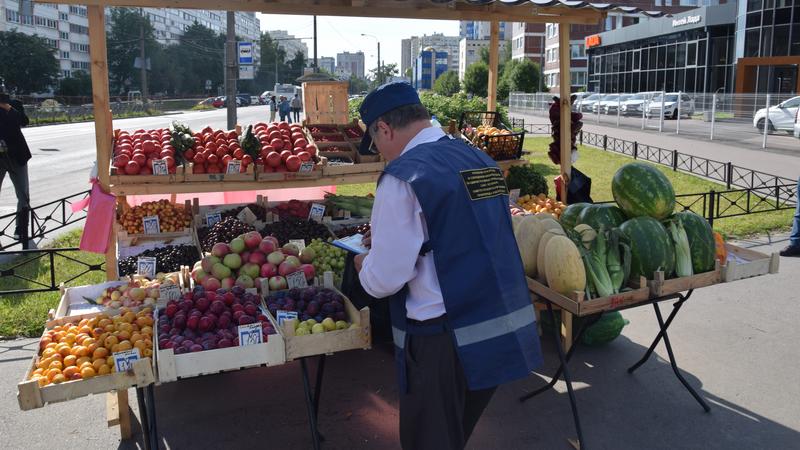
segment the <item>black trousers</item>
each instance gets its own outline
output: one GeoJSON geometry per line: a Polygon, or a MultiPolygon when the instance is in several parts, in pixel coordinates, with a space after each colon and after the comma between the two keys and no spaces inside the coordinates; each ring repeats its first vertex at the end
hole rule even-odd
{"type": "Polygon", "coordinates": [[[464,448],[475,426],[497,388],[474,391],[469,390],[464,372],[457,355],[452,336],[448,333],[430,336],[419,336],[409,335],[405,357],[407,372],[408,393],[400,392],[400,436],[402,448],[406,450],[459,450],[464,448]]]}
{"type": "Polygon", "coordinates": [[[27,164],[19,165],[12,161],[9,157],[7,153],[0,153],[0,189],[7,173],[13,185],[17,199],[17,207],[16,224],[14,234],[17,234],[24,243],[23,248],[26,248],[29,222],[30,196],[28,172],[27,164]]]}

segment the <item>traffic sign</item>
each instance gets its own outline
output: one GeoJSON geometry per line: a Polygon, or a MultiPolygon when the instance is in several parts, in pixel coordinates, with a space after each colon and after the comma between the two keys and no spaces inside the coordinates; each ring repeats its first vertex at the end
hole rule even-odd
{"type": "Polygon", "coordinates": [[[237,42],[238,48],[238,62],[240,65],[245,64],[254,64],[253,53],[253,42],[237,42]]]}
{"type": "Polygon", "coordinates": [[[255,75],[255,70],[253,65],[239,65],[239,80],[247,80],[254,79],[255,75]]]}

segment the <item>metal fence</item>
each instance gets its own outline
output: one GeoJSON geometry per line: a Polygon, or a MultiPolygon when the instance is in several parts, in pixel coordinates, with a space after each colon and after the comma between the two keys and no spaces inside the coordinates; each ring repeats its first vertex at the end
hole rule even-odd
{"type": "Polygon", "coordinates": [[[96,271],[105,272],[105,262],[94,264],[79,259],[81,252],[79,248],[45,248],[41,249],[3,251],[2,253],[13,257],[12,262],[5,264],[0,264],[0,278],[11,281],[11,286],[0,292],[1,295],[24,294],[57,291],[60,285],[69,283],[89,273],[96,271]],[[56,273],[56,267],[64,267],[60,262],[68,261],[77,269],[72,273],[64,273],[61,269],[59,277],[56,273]],[[44,282],[32,277],[31,272],[40,273],[44,268],[49,272],[44,282]],[[31,287],[22,287],[26,285],[31,287]]]}
{"type": "MultiPolygon", "coordinates": [[[[795,138],[794,129],[800,98],[790,94],[702,94],[680,93],[686,100],[679,102],[670,102],[671,95],[662,96],[658,93],[620,94],[605,94],[581,95],[573,108],[583,113],[583,123],[684,135],[712,140],[731,141],[750,148],[767,148],[791,151],[800,150],[800,142],[795,138]]],[[[509,99],[509,113],[546,117],[554,95],[547,93],[511,93],[509,99]]]]}
{"type": "MultiPolygon", "coordinates": [[[[88,121],[93,119],[93,106],[89,97],[86,103],[71,103],[77,100],[85,100],[82,98],[77,99],[70,99],[68,103],[63,103],[53,99],[33,102],[25,104],[25,111],[30,121],[29,126],[35,126],[88,121]]],[[[168,111],[188,110],[204,99],[198,98],[191,98],[187,99],[152,99],[147,102],[147,108],[142,101],[112,101],[110,105],[114,118],[122,118],[161,114],[168,111]]]]}
{"type": "Polygon", "coordinates": [[[71,205],[87,197],[90,191],[88,190],[28,209],[28,227],[23,235],[18,238],[14,238],[13,232],[16,222],[16,212],[0,216],[0,252],[18,245],[22,246],[26,241],[43,238],[48,234],[61,229],[85,219],[86,215],[85,211],[72,212],[71,205]]]}

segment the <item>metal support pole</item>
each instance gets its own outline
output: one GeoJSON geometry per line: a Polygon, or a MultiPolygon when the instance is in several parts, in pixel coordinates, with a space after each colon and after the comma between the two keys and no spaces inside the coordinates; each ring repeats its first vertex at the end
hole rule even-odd
{"type": "Polygon", "coordinates": [[[714,139],[714,135],[715,121],[716,111],[717,95],[715,92],[712,97],[711,121],[710,141],[714,139]]]}
{"type": "Polygon", "coordinates": [[[676,134],[680,134],[680,130],[681,110],[681,91],[678,92],[677,106],[677,110],[676,108],[677,113],[676,134]]]}
{"type": "Polygon", "coordinates": [[[770,94],[766,94],[766,114],[764,120],[763,129],[763,133],[762,148],[766,148],[767,144],[767,136],[769,128],[770,120],[769,122],[770,98],[770,94]]]}
{"type": "Polygon", "coordinates": [[[140,71],[141,83],[141,92],[142,100],[145,110],[147,110],[147,100],[149,96],[147,80],[147,75],[146,54],[145,49],[144,26],[145,15],[142,10],[142,20],[140,23],[140,33],[139,37],[140,53],[141,67],[140,71]]]}
{"type": "MultiPolygon", "coordinates": [[[[384,77],[382,71],[382,67],[380,53],[380,41],[378,41],[377,43],[377,47],[378,69],[378,74],[379,84],[383,84],[384,82],[384,77]]],[[[435,61],[434,63],[434,71],[435,69],[435,61]]],[[[434,62],[435,60],[435,55],[434,57],[434,62]]],[[[435,77],[435,72],[433,76],[435,77]]]]}
{"type": "Polygon", "coordinates": [[[649,101],[644,99],[642,101],[642,125],[641,127],[643,131],[646,127],[646,122],[647,120],[646,115],[646,111],[649,105],[649,101]]]}
{"type": "Polygon", "coordinates": [[[236,63],[237,59],[235,27],[235,13],[232,11],[227,11],[226,36],[226,78],[225,82],[227,105],[227,129],[231,130],[235,128],[237,119],[236,116],[236,91],[237,65],[236,63]]]}
{"type": "Polygon", "coordinates": [[[712,189],[709,193],[709,198],[708,207],[709,207],[707,219],[709,223],[713,228],[715,214],[716,204],[716,192],[712,189]]]}
{"type": "MultiPolygon", "coordinates": [[[[313,41],[314,49],[314,65],[313,69],[315,73],[319,73],[318,64],[318,57],[317,46],[318,48],[317,39],[317,17],[315,14],[313,17],[313,27],[314,37],[313,41]]],[[[380,60],[380,55],[379,58],[380,60]]]]}
{"type": "Polygon", "coordinates": [[[663,90],[661,93],[660,118],[659,116],[659,132],[663,132],[664,111],[665,103],[665,93],[663,90]]]}
{"type": "Polygon", "coordinates": [[[597,108],[596,121],[598,125],[600,122],[600,102],[602,98],[602,94],[595,103],[595,105],[597,108]]]}
{"type": "Polygon", "coordinates": [[[620,125],[621,106],[621,94],[618,98],[617,113],[617,127],[621,126],[620,125]]]}

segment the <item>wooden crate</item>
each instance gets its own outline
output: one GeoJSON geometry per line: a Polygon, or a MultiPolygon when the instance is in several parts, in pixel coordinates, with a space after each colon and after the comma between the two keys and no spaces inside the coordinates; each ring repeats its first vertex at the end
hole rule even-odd
{"type": "Polygon", "coordinates": [[[148,235],[130,235],[126,232],[122,230],[117,230],[117,260],[140,254],[147,250],[169,245],[193,245],[200,249],[199,241],[194,228],[187,228],[177,232],[163,233],[148,235]]]}
{"type": "MultiPolygon", "coordinates": [[[[17,386],[17,397],[20,410],[29,410],[42,407],[47,404],[72,400],[94,394],[107,393],[113,391],[126,390],[132,387],[143,387],[154,383],[156,379],[151,358],[143,358],[134,364],[131,370],[124,372],[116,372],[83,380],[77,380],[40,387],[36,380],[28,380],[39,359],[39,350],[32,359],[23,379],[17,386]]],[[[93,313],[76,316],[60,318],[47,322],[46,331],[58,325],[77,322],[84,318],[91,317],[98,313],[93,313]]],[[[109,311],[108,314],[116,314],[109,311]]]]}
{"type": "Polygon", "coordinates": [[[193,174],[193,163],[189,163],[186,168],[185,179],[186,182],[209,182],[232,181],[255,181],[256,179],[254,168],[255,164],[250,164],[247,168],[245,173],[229,174],[224,173],[216,174],[193,174]]]}
{"type": "Polygon", "coordinates": [[[257,181],[264,181],[268,182],[297,180],[318,179],[323,176],[323,168],[322,164],[315,164],[312,172],[262,172],[261,166],[256,165],[256,177],[257,181]]]}
{"type": "Polygon", "coordinates": [[[307,123],[347,123],[349,113],[348,94],[349,82],[345,81],[320,81],[318,82],[305,82],[302,84],[303,94],[303,110],[307,123]]]}
{"type": "Polygon", "coordinates": [[[609,296],[596,298],[589,300],[585,299],[583,291],[574,291],[571,296],[566,296],[553,290],[540,281],[527,277],[528,289],[535,295],[551,301],[561,308],[579,317],[594,314],[605,311],[611,311],[634,305],[650,299],[650,291],[645,278],[640,278],[638,285],[631,285],[630,290],[609,296]]]}
{"type": "MultiPolygon", "coordinates": [[[[207,226],[206,221],[206,215],[209,213],[221,213],[236,209],[240,207],[245,207],[253,203],[262,207],[268,210],[268,198],[258,193],[255,202],[247,203],[241,203],[217,205],[199,205],[199,198],[192,198],[192,211],[195,228],[207,226]]],[[[256,223],[260,222],[262,223],[266,221],[266,217],[259,217],[256,211],[252,211],[256,216],[256,223]]]]}
{"type": "Polygon", "coordinates": [[[670,279],[665,279],[663,272],[659,271],[654,274],[654,279],[648,281],[650,288],[651,296],[658,297],[675,294],[694,289],[710,286],[722,282],[722,273],[718,260],[715,264],[715,268],[711,271],[687,277],[682,277],[670,279]]]}
{"type": "Polygon", "coordinates": [[[780,258],[778,253],[766,254],[749,249],[743,248],[729,243],[725,243],[728,256],[726,263],[722,268],[722,282],[728,282],[769,274],[778,274],[780,258]]]}
{"type": "Polygon", "coordinates": [[[110,176],[109,181],[111,185],[130,184],[168,184],[181,183],[185,181],[185,167],[183,164],[176,165],[176,174],[160,175],[127,175],[122,171],[111,165],[109,172],[110,176]]]}
{"type": "Polygon", "coordinates": [[[385,168],[386,162],[384,161],[377,161],[379,162],[361,163],[357,163],[350,165],[323,165],[322,171],[324,176],[334,176],[341,175],[380,172],[385,168]]]}
{"type": "Polygon", "coordinates": [[[71,287],[66,287],[62,286],[60,290],[61,294],[59,304],[49,317],[50,320],[73,316],[98,313],[105,311],[104,307],[89,303],[84,297],[95,299],[103,293],[107,288],[111,288],[127,284],[128,280],[121,280],[119,281],[111,281],[99,284],[71,287]]]}
{"type": "MultiPolygon", "coordinates": [[[[173,349],[159,349],[157,334],[153,335],[158,383],[165,383],[193,377],[240,370],[254,367],[282,365],[286,360],[286,353],[284,340],[275,322],[266,314],[268,318],[276,329],[277,334],[270,335],[266,343],[239,347],[233,347],[181,354],[175,354],[173,349]]],[[[158,311],[155,311],[155,322],[158,323],[158,311]]]]}
{"type": "Polygon", "coordinates": [[[323,333],[298,336],[294,334],[294,321],[285,321],[283,325],[279,330],[286,343],[286,360],[289,361],[303,357],[326,354],[355,349],[371,349],[371,332],[368,306],[358,311],[347,297],[335,288],[331,288],[344,297],[345,303],[345,308],[350,323],[359,325],[355,329],[336,330],[323,333]]]}

